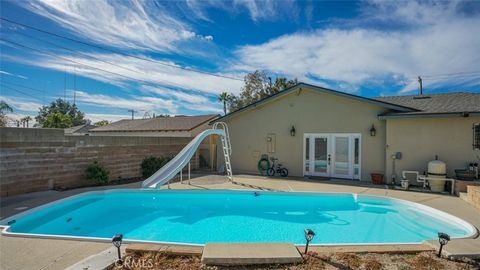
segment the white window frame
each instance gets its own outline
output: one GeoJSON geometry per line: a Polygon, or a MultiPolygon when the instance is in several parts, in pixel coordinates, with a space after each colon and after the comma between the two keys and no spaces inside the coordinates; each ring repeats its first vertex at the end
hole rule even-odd
{"type": "Polygon", "coordinates": [[[479,129],[480,130],[480,123],[474,123],[472,129],[472,133],[473,141],[472,145],[474,150],[480,150],[480,132],[477,135],[477,129],[479,129]]]}

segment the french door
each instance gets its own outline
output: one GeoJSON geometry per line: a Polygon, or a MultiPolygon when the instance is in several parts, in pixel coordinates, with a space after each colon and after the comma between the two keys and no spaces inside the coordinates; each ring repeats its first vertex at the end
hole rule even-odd
{"type": "Polygon", "coordinates": [[[304,136],[304,165],[303,167],[304,175],[354,179],[360,179],[361,171],[360,156],[361,158],[360,149],[361,145],[360,141],[361,135],[356,133],[320,134],[306,133],[304,136]]]}

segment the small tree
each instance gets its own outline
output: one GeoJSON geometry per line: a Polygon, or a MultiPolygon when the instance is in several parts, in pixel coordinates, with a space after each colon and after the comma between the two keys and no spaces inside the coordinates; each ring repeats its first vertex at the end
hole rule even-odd
{"type": "Polygon", "coordinates": [[[43,121],[42,127],[45,128],[68,128],[73,126],[71,117],[67,114],[63,114],[59,112],[50,112],[43,121]]]}
{"type": "Polygon", "coordinates": [[[99,184],[104,184],[108,183],[109,179],[109,171],[107,170],[96,161],[94,161],[94,163],[88,166],[86,170],[86,179],[94,181],[99,184]]]}
{"type": "Polygon", "coordinates": [[[225,114],[227,114],[227,102],[229,101],[230,97],[230,95],[226,92],[222,92],[224,93],[221,93],[218,97],[219,102],[222,102],[223,104],[224,115],[225,114]]]}
{"type": "Polygon", "coordinates": [[[105,126],[109,124],[109,121],[107,120],[104,120],[97,122],[93,125],[98,126],[105,126]]]}
{"type": "Polygon", "coordinates": [[[5,101],[1,100],[0,103],[0,127],[4,127],[7,126],[8,120],[6,113],[11,112],[9,113],[13,112],[13,108],[8,104],[5,101]]]}
{"type": "Polygon", "coordinates": [[[147,178],[154,174],[154,173],[160,169],[167,163],[171,160],[171,157],[157,157],[152,156],[144,158],[144,159],[141,164],[141,168],[142,176],[145,178],[147,178]]]}
{"type": "Polygon", "coordinates": [[[238,96],[232,95],[229,96],[228,103],[229,111],[237,110],[243,107],[253,103],[259,100],[284,90],[298,83],[297,79],[292,80],[288,80],[283,77],[277,77],[273,83],[270,77],[268,77],[265,71],[256,70],[255,72],[247,74],[244,79],[244,85],[241,90],[240,94],[238,96]]]}
{"type": "MultiPolygon", "coordinates": [[[[75,104],[72,105],[68,102],[61,99],[57,99],[48,106],[44,106],[39,110],[39,114],[35,117],[38,123],[42,127],[55,127],[60,128],[60,126],[53,126],[46,124],[48,116],[53,114],[58,115],[57,113],[68,116],[71,122],[69,127],[86,124],[88,122],[84,118],[84,114],[79,110],[75,104]]],[[[64,120],[68,117],[63,117],[64,120]]],[[[61,128],[65,128],[62,125],[61,128]]]]}
{"type": "Polygon", "coordinates": [[[22,118],[21,117],[22,124],[23,122],[23,127],[25,127],[25,124],[28,129],[29,125],[29,121],[33,120],[32,119],[32,117],[30,116],[26,116],[22,118]]]}

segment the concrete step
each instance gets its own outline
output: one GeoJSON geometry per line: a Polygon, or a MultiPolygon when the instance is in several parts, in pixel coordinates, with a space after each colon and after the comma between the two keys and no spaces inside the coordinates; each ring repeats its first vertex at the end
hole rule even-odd
{"type": "MultiPolygon", "coordinates": [[[[117,248],[112,247],[105,250],[100,253],[90,256],[66,268],[66,270],[87,270],[110,269],[115,263],[118,258],[117,248]]],[[[125,254],[125,244],[121,248],[121,254],[125,254]]]]}
{"type": "Polygon", "coordinates": [[[459,192],[459,198],[467,202],[468,202],[468,197],[466,192],[459,192]]]}
{"type": "MultiPolygon", "coordinates": [[[[442,256],[452,259],[464,257],[474,258],[475,259],[480,258],[480,237],[475,239],[457,239],[451,240],[448,244],[444,246],[442,252],[442,256]]],[[[438,240],[430,240],[424,242],[433,247],[438,252],[440,246],[438,240]]]]}
{"type": "Polygon", "coordinates": [[[207,243],[204,248],[202,258],[202,263],[209,265],[241,265],[264,264],[276,264],[299,263],[303,261],[303,259],[296,247],[291,243],[207,243]]]}

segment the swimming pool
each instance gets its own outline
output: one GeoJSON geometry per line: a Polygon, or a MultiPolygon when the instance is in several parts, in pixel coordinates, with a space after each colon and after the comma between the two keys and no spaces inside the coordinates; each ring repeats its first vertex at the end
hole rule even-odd
{"type": "Polygon", "coordinates": [[[123,233],[125,240],[203,245],[208,242],[292,242],[296,244],[304,244],[304,228],[310,228],[317,234],[311,244],[358,244],[391,243],[419,243],[425,240],[436,239],[439,231],[447,233],[453,238],[474,237],[477,232],[476,228],[461,219],[435,209],[419,204],[391,198],[345,193],[298,193],[210,190],[109,190],[84,193],[39,207],[1,221],[0,224],[7,225],[2,233],[13,235],[27,235],[41,237],[83,238],[95,240],[109,240],[114,234],[123,233]]]}

